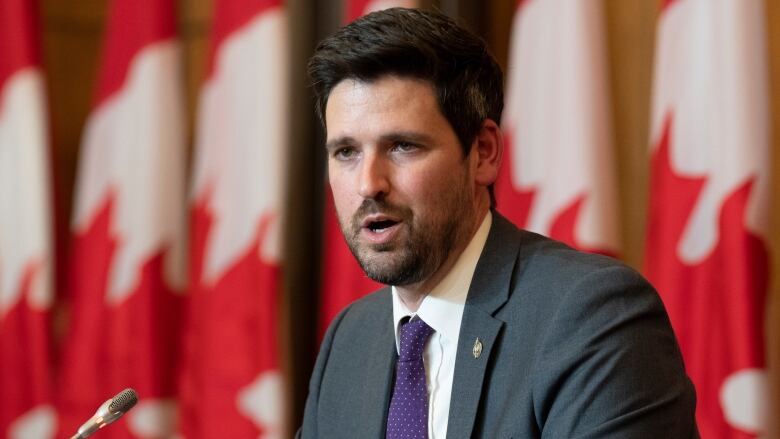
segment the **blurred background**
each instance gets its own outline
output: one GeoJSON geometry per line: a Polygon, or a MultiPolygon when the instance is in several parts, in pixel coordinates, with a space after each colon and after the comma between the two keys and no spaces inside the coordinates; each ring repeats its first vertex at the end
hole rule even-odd
{"type": "Polygon", "coordinates": [[[505,164],[497,186],[498,210],[520,226],[560,239],[577,248],[616,256],[647,276],[664,299],[699,397],[697,417],[704,438],[778,437],[772,404],[780,395],[776,370],[780,352],[780,260],[780,207],[780,125],[780,2],[752,0],[490,0],[393,1],[389,0],[0,0],[0,433],[9,437],[69,437],[103,401],[128,386],[138,389],[142,402],[125,420],[102,433],[106,437],[290,437],[300,422],[319,341],[330,319],[346,304],[377,287],[363,276],[340,238],[326,184],[323,131],[315,116],[305,65],[319,40],[368,11],[398,5],[440,9],[483,38],[505,71],[505,164]]]}

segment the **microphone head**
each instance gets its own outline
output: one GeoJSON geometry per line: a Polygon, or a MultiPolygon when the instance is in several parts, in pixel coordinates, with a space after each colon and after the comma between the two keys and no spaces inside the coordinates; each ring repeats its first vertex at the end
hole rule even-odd
{"type": "Polygon", "coordinates": [[[131,409],[138,401],[138,396],[136,392],[131,388],[127,388],[119,393],[114,397],[113,397],[108,409],[110,413],[115,413],[119,412],[124,413],[131,409]]]}

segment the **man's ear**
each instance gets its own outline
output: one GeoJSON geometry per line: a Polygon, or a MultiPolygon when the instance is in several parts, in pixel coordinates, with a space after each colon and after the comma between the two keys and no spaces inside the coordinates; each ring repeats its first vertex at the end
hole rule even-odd
{"type": "Polygon", "coordinates": [[[476,161],[476,166],[474,174],[476,183],[482,186],[488,186],[494,183],[497,179],[503,153],[503,137],[500,129],[496,122],[490,119],[483,120],[482,126],[474,141],[471,154],[472,159],[476,161]]]}

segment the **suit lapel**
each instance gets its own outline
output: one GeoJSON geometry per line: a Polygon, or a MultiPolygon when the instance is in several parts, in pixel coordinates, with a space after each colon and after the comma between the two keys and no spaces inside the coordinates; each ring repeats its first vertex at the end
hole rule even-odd
{"type": "MultiPolygon", "coordinates": [[[[388,300],[377,314],[377,321],[374,327],[377,332],[372,335],[368,330],[365,335],[370,340],[371,346],[364,364],[358,366],[373,371],[371,379],[365,382],[365,388],[359,391],[363,396],[360,407],[357,407],[357,413],[363,414],[356,416],[356,429],[352,432],[344,432],[348,435],[360,433],[361,437],[381,438],[385,436],[386,421],[394,376],[394,370],[397,358],[392,318],[392,301],[388,287],[386,295],[388,300]]],[[[349,391],[349,389],[345,389],[345,398],[349,391]]]]}
{"type": "Polygon", "coordinates": [[[517,229],[494,211],[492,226],[472,280],[462,319],[456,358],[447,431],[447,439],[467,438],[471,437],[482,393],[485,375],[494,346],[504,322],[494,317],[494,313],[507,301],[519,249],[515,239],[517,229]],[[476,348],[477,338],[481,348],[481,353],[476,348]]]}
{"type": "Polygon", "coordinates": [[[452,389],[447,434],[447,439],[462,438],[469,438],[473,429],[482,390],[483,381],[494,343],[503,324],[504,323],[476,309],[467,314],[464,310],[464,317],[461,328],[452,389]],[[481,353],[477,358],[474,354],[477,338],[481,344],[481,353]]]}

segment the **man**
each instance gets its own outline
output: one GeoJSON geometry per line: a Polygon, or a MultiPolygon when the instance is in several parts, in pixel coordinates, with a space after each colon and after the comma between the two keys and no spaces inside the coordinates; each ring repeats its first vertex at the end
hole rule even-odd
{"type": "Polygon", "coordinates": [[[309,438],[619,437],[624,438],[697,438],[694,416],[696,398],[663,306],[651,286],[635,272],[611,259],[579,252],[533,233],[519,230],[493,210],[492,185],[497,176],[503,148],[499,126],[503,97],[501,71],[482,41],[439,13],[393,9],[371,14],[347,26],[320,44],[309,65],[319,112],[326,127],[329,178],[342,231],[352,251],[369,278],[391,285],[350,305],[336,317],[325,336],[313,374],[300,437],[309,438]]]}

